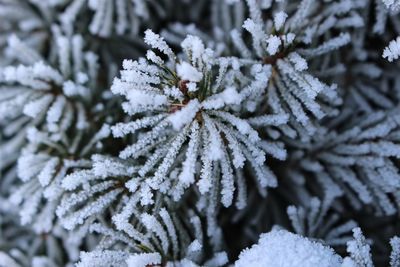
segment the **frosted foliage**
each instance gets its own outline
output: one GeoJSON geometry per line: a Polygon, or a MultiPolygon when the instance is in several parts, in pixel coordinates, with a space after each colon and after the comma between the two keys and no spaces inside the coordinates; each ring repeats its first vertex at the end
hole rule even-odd
{"type": "MultiPolygon", "coordinates": [[[[0,85],[1,90],[4,91],[11,89],[8,96],[0,102],[0,109],[2,113],[0,120],[11,119],[15,119],[22,114],[35,119],[33,123],[38,124],[40,119],[45,120],[50,131],[66,130],[66,127],[60,130],[59,126],[70,126],[71,122],[61,122],[63,112],[72,112],[72,105],[78,106],[80,103],[71,103],[70,97],[81,97],[83,101],[89,97],[92,92],[88,88],[91,84],[86,80],[96,78],[97,66],[81,57],[75,58],[69,63],[69,58],[75,53],[88,59],[95,57],[91,52],[83,52],[81,44],[81,36],[77,35],[69,39],[63,36],[57,37],[59,49],[63,52],[58,55],[58,62],[53,66],[40,60],[30,65],[8,66],[1,71],[4,78],[0,85]],[[89,71],[91,76],[86,76],[82,71],[89,71]],[[85,75],[86,79],[82,79],[82,75],[85,75]],[[73,73],[69,72],[72,70],[76,71],[73,73]],[[17,94],[21,96],[14,97],[17,94]]],[[[77,127],[80,128],[84,127],[81,121],[77,127]]],[[[76,107],[77,111],[82,107],[76,107]]],[[[26,126],[23,123],[20,127],[26,126]]]]}
{"type": "Polygon", "coordinates": [[[394,11],[399,10],[400,8],[400,1],[396,0],[382,0],[384,4],[385,4],[387,8],[389,8],[394,11]]]}
{"type": "Polygon", "coordinates": [[[398,218],[400,207],[400,0],[28,0],[0,0],[0,267],[217,267],[230,266],[291,267],[316,266],[349,267],[400,266],[400,248],[398,218]]]}
{"type": "Polygon", "coordinates": [[[386,115],[382,113],[376,113],[365,117],[361,117],[351,123],[351,127],[339,133],[332,131],[327,133],[326,129],[316,136],[314,142],[305,151],[307,160],[302,165],[302,171],[311,171],[323,188],[330,194],[338,189],[349,199],[351,204],[358,210],[363,203],[368,204],[377,199],[375,207],[377,213],[388,214],[394,214],[398,208],[398,202],[390,200],[390,195],[397,195],[397,191],[400,181],[399,171],[394,165],[399,155],[397,151],[398,146],[396,138],[392,138],[399,130],[399,123],[398,110],[394,109],[386,115]],[[313,155],[307,153],[312,151],[313,155]]]}
{"type": "MultiPolygon", "coordinates": [[[[152,190],[159,190],[172,196],[177,201],[188,187],[196,182],[198,169],[195,163],[199,158],[202,168],[214,168],[220,161],[221,169],[214,169],[223,175],[221,200],[226,207],[232,204],[235,178],[232,166],[236,169],[242,168],[245,161],[251,162],[261,187],[275,186],[276,182],[272,173],[266,178],[263,173],[267,171],[263,165],[267,153],[275,156],[274,152],[265,150],[257,143],[260,139],[258,133],[252,126],[250,122],[237,116],[234,110],[254,93],[266,86],[267,80],[261,82],[261,75],[269,76],[269,70],[260,66],[254,70],[255,80],[242,85],[233,85],[227,77],[239,77],[243,74],[234,65],[239,63],[229,58],[214,58],[214,51],[206,47],[199,37],[189,36],[182,41],[181,46],[187,55],[171,68],[168,63],[154,64],[143,59],[124,62],[121,77],[115,79],[111,89],[113,93],[122,95],[126,97],[125,110],[129,115],[139,115],[139,118],[131,122],[116,124],[112,129],[114,136],[119,137],[147,128],[149,129],[140,136],[135,143],[126,147],[120,154],[121,158],[137,158],[146,156],[150,153],[155,153],[144,165],[153,167],[154,173],[146,167],[138,174],[150,176],[146,182],[152,190]],[[181,173],[177,178],[174,172],[180,172],[180,164],[176,159],[184,156],[181,173]],[[172,186],[171,181],[176,181],[176,186],[172,186]],[[157,143],[159,148],[153,148],[157,143]],[[188,146],[184,145],[187,140],[188,146]]],[[[165,54],[171,59],[177,58],[163,38],[147,29],[145,40],[153,48],[165,54]]],[[[209,187],[204,185],[205,175],[200,175],[199,187],[202,194],[208,193],[209,187]]],[[[286,121],[272,122],[260,119],[260,123],[266,126],[278,126],[286,121]]]]}
{"type": "Polygon", "coordinates": [[[372,262],[372,260],[370,252],[370,247],[367,243],[364,236],[363,235],[360,228],[354,228],[353,231],[354,240],[348,242],[347,245],[347,252],[351,255],[345,259],[345,266],[353,266],[372,267],[374,266],[372,262]]]}
{"type": "Polygon", "coordinates": [[[400,264],[400,241],[399,237],[396,236],[392,238],[391,237],[390,244],[392,248],[392,252],[390,256],[390,265],[393,266],[399,266],[400,264]]]}
{"type": "MultiPolygon", "coordinates": [[[[312,45],[312,40],[319,37],[327,30],[335,26],[332,22],[339,22],[335,25],[345,32],[348,27],[358,27],[362,25],[355,21],[350,22],[348,18],[351,14],[351,9],[357,6],[352,6],[349,2],[340,4],[333,3],[321,4],[329,6],[326,13],[316,14],[318,7],[313,8],[311,2],[316,6],[320,5],[315,1],[301,1],[301,8],[292,15],[289,7],[287,12],[281,11],[273,13],[273,18],[266,23],[262,22],[260,6],[254,1],[248,0],[247,4],[250,10],[250,18],[244,21],[243,28],[251,34],[252,42],[247,45],[244,39],[234,29],[231,33],[234,44],[243,57],[253,60],[255,64],[261,63],[270,65],[274,71],[269,86],[265,88],[265,96],[273,112],[286,112],[304,128],[300,134],[313,134],[315,130],[313,116],[319,119],[330,114],[323,107],[327,103],[332,106],[331,113],[341,101],[335,90],[335,86],[329,86],[307,72],[307,59],[329,53],[342,47],[350,42],[350,34],[344,33],[331,39],[324,40],[322,44],[318,46],[312,45]],[[301,45],[303,49],[298,49],[299,53],[294,53],[296,45],[301,45]],[[348,21],[345,26],[339,26],[342,19],[348,21]],[[339,12],[333,10],[340,7],[343,11],[339,12]],[[252,49],[245,48],[246,45],[252,47],[252,49]],[[245,51],[253,51],[253,53],[245,53],[245,51]],[[318,31],[315,27],[320,27],[318,31]]],[[[298,129],[298,124],[292,126],[298,129]]]]}
{"type": "MultiPolygon", "coordinates": [[[[63,27],[67,31],[74,31],[74,26],[78,21],[88,15],[89,20],[85,26],[88,28],[91,34],[103,37],[108,37],[114,34],[123,35],[121,34],[132,35],[136,35],[142,23],[149,20],[150,13],[149,8],[152,8],[147,1],[139,0],[118,0],[114,1],[96,0],[76,0],[50,1],[52,0],[38,1],[35,0],[34,3],[41,7],[58,13],[58,19],[63,27]]],[[[162,11],[159,17],[163,17],[162,11]]]]}
{"type": "Polygon", "coordinates": [[[289,206],[287,209],[288,218],[290,219],[292,228],[294,233],[316,239],[323,239],[326,245],[333,246],[345,245],[351,238],[351,230],[357,226],[356,222],[351,220],[344,223],[339,223],[339,216],[335,213],[332,214],[328,208],[331,204],[340,194],[339,190],[332,188],[330,194],[327,194],[324,199],[321,200],[317,198],[311,198],[307,207],[303,207],[289,206]]]}

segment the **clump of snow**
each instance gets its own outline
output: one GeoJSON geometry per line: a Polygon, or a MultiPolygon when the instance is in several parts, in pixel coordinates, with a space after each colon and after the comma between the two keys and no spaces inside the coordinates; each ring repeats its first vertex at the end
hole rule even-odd
{"type": "Polygon", "coordinates": [[[179,130],[192,121],[196,114],[199,110],[200,109],[200,105],[199,100],[195,99],[191,101],[190,101],[185,107],[169,116],[168,119],[171,123],[173,127],[175,130],[179,130]]]}
{"type": "Polygon", "coordinates": [[[200,72],[194,67],[188,63],[187,62],[183,62],[179,64],[177,64],[176,68],[178,76],[183,80],[186,80],[192,82],[200,82],[203,77],[202,73],[200,72]]]}
{"type": "Polygon", "coordinates": [[[250,249],[248,248],[244,250],[240,253],[239,258],[235,263],[235,267],[262,266],[285,267],[340,267],[342,263],[342,258],[338,255],[330,248],[326,247],[319,243],[311,241],[304,237],[289,232],[285,230],[275,230],[261,235],[258,244],[253,245],[250,249]]]}
{"type": "Polygon", "coordinates": [[[136,254],[132,255],[126,260],[128,267],[145,267],[154,264],[154,265],[159,264],[161,264],[161,257],[159,253],[139,253],[141,254],[136,254]]]}
{"type": "Polygon", "coordinates": [[[281,40],[278,36],[272,35],[267,40],[267,44],[268,44],[267,48],[267,52],[271,55],[275,55],[279,50],[279,48],[281,44],[281,40]]]}

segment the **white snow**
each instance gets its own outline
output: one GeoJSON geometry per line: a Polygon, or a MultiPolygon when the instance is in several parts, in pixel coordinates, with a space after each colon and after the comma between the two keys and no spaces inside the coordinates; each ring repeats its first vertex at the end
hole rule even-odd
{"type": "Polygon", "coordinates": [[[400,55],[400,36],[393,40],[391,41],[388,46],[384,49],[383,54],[383,58],[387,58],[388,61],[391,62],[398,59],[400,55]]]}
{"type": "Polygon", "coordinates": [[[274,25],[276,29],[276,30],[280,30],[284,24],[288,16],[284,11],[280,11],[274,15],[274,25]]]}
{"type": "Polygon", "coordinates": [[[173,127],[176,131],[181,129],[192,121],[196,114],[200,109],[201,105],[197,99],[195,99],[190,101],[187,105],[180,110],[177,111],[169,116],[168,119],[171,123],[173,127]]]}
{"type": "Polygon", "coordinates": [[[199,82],[203,78],[203,74],[194,67],[193,66],[186,62],[181,62],[183,63],[177,64],[176,68],[178,76],[183,80],[189,81],[192,82],[199,82]]]}
{"type": "Polygon", "coordinates": [[[240,253],[239,258],[235,263],[235,267],[261,266],[264,267],[317,267],[340,267],[343,259],[330,248],[326,247],[319,243],[311,241],[306,238],[299,235],[293,234],[285,230],[274,230],[272,231],[261,235],[258,243],[244,250],[240,253]]]}
{"type": "Polygon", "coordinates": [[[130,256],[129,257],[126,261],[128,267],[145,267],[150,265],[154,265],[161,264],[161,255],[158,253],[142,253],[138,254],[134,254],[130,256]]]}
{"type": "Polygon", "coordinates": [[[267,52],[271,55],[275,55],[279,50],[279,48],[281,44],[282,43],[280,38],[277,36],[273,35],[268,38],[267,39],[267,52]]]}

